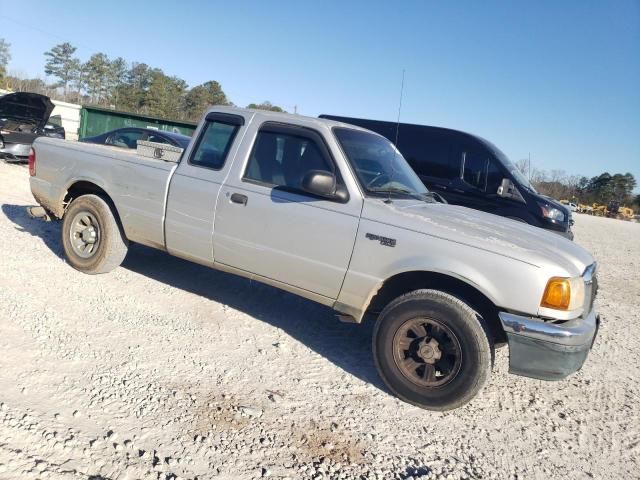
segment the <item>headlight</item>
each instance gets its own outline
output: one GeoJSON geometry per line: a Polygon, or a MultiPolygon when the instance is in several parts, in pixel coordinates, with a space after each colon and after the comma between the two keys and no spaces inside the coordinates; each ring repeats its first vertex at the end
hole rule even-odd
{"type": "Polygon", "coordinates": [[[541,212],[544,217],[552,220],[560,222],[564,222],[565,218],[565,214],[561,210],[544,203],[538,203],[539,207],[541,208],[541,212]]]}
{"type": "Polygon", "coordinates": [[[540,305],[542,307],[566,311],[572,311],[584,306],[585,292],[584,280],[580,277],[565,278],[559,277],[552,277],[547,283],[540,305]]]}

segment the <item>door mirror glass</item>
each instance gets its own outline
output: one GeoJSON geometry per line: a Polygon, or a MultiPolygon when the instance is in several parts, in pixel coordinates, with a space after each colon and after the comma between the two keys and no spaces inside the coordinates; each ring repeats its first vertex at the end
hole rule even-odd
{"type": "Polygon", "coordinates": [[[302,182],[302,189],[307,192],[315,195],[327,198],[334,198],[336,194],[336,178],[334,174],[328,171],[318,170],[311,170],[304,175],[302,182]]]}

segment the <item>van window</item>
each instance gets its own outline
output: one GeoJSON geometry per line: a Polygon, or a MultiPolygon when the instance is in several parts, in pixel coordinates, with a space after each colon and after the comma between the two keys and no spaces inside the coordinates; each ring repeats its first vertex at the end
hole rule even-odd
{"type": "Polygon", "coordinates": [[[418,175],[446,179],[450,179],[455,176],[455,172],[450,163],[450,147],[448,138],[440,136],[430,135],[427,129],[420,127],[408,126],[404,126],[399,130],[398,148],[410,165],[418,175]]]}
{"type": "Polygon", "coordinates": [[[495,159],[490,159],[488,163],[487,174],[487,178],[486,193],[497,193],[499,187],[504,177],[504,173],[495,159]]]}
{"type": "Polygon", "coordinates": [[[484,191],[486,186],[487,168],[488,159],[486,153],[472,149],[468,149],[464,153],[464,158],[462,178],[466,183],[484,191]]]}

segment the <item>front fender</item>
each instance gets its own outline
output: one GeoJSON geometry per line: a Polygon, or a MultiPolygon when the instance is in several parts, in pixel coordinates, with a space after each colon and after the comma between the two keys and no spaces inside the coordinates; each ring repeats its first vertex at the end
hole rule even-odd
{"type": "Polygon", "coordinates": [[[548,277],[540,267],[514,258],[427,234],[409,231],[392,226],[366,220],[362,220],[352,259],[335,308],[360,320],[372,299],[388,278],[407,272],[431,272],[447,275],[466,283],[481,292],[499,308],[535,315],[548,277]],[[372,231],[383,237],[397,240],[392,247],[389,242],[374,241],[365,234],[372,231]]]}

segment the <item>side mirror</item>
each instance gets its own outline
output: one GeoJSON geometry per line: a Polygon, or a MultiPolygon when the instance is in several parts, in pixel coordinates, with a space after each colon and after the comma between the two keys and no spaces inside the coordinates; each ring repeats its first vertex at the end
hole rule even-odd
{"type": "Polygon", "coordinates": [[[524,200],[522,196],[517,188],[509,178],[503,178],[499,187],[498,186],[497,195],[503,198],[507,198],[524,202],[524,200]]]}
{"type": "Polygon", "coordinates": [[[333,198],[336,193],[336,176],[330,172],[322,170],[311,170],[304,175],[302,182],[302,189],[307,192],[322,197],[333,198]]]}
{"type": "Polygon", "coordinates": [[[498,186],[497,194],[502,197],[510,198],[513,194],[514,186],[511,180],[507,178],[503,178],[499,187],[498,186]]]}

